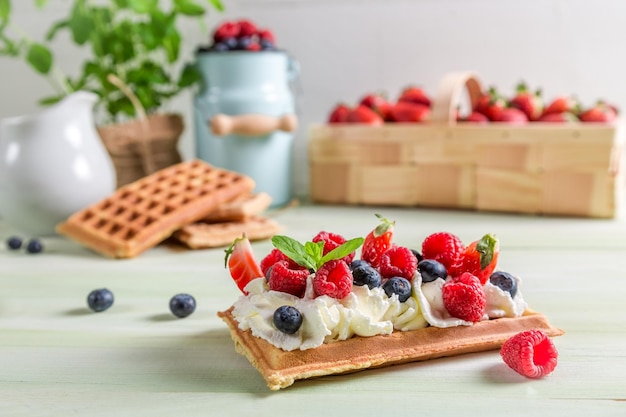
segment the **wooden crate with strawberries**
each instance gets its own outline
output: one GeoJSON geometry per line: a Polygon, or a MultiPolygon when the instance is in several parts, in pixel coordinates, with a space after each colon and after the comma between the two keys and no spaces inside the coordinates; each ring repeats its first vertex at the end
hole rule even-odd
{"type": "MultiPolygon", "coordinates": [[[[345,113],[352,123],[331,123],[311,126],[309,138],[310,197],[314,202],[334,204],[438,207],[503,212],[608,218],[616,216],[624,180],[622,162],[624,138],[617,117],[617,111],[609,106],[594,106],[585,117],[579,112],[574,122],[570,122],[570,112],[565,108],[552,113],[553,123],[547,120],[528,123],[514,111],[506,110],[509,114],[485,123],[472,113],[469,117],[476,117],[478,122],[462,122],[457,109],[466,90],[472,110],[480,110],[480,105],[497,105],[497,100],[484,91],[478,78],[473,73],[453,73],[445,76],[434,99],[428,120],[420,123],[410,123],[417,113],[401,108],[396,116],[407,118],[403,122],[385,123],[374,120],[373,124],[355,123],[372,115],[360,108],[345,113]],[[597,123],[585,123],[583,117],[594,118],[597,123]]],[[[532,94],[515,105],[521,110],[532,101],[532,94]]],[[[567,104],[562,100],[556,107],[567,104]]]]}

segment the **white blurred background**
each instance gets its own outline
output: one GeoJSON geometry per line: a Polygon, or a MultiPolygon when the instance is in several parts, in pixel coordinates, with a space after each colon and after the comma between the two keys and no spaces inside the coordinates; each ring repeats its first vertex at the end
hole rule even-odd
{"type": "MultiPolygon", "coordinates": [[[[416,0],[223,0],[226,10],[222,15],[214,11],[206,20],[207,32],[191,22],[184,27],[184,53],[191,62],[195,47],[207,43],[211,30],[225,19],[249,18],[259,26],[270,28],[276,34],[278,46],[288,51],[302,66],[297,90],[301,124],[295,140],[295,183],[297,195],[305,195],[308,187],[306,144],[308,125],[325,120],[330,109],[339,101],[354,103],[367,92],[385,91],[393,100],[405,85],[417,84],[433,95],[442,76],[448,71],[475,70],[486,85],[495,85],[504,93],[511,93],[519,81],[524,80],[533,88],[542,88],[545,98],[574,93],[584,104],[590,105],[601,97],[626,110],[626,1],[620,0],[416,0]]],[[[23,62],[0,57],[0,118],[38,112],[37,100],[54,92],[46,80],[34,72],[23,62]]],[[[52,22],[66,16],[70,0],[50,0],[44,11],[36,9],[32,0],[13,0],[13,20],[34,39],[41,40],[52,22]]],[[[194,156],[192,108],[192,92],[188,91],[170,102],[167,110],[182,112],[187,127],[179,148],[186,159],[194,156]]],[[[85,51],[77,50],[69,40],[61,37],[54,44],[55,59],[61,69],[70,74],[76,73],[85,51]]]]}

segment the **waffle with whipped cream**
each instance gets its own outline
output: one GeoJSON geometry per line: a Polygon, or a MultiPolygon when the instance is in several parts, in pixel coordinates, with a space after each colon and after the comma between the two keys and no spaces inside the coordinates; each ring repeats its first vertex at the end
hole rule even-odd
{"type": "Polygon", "coordinates": [[[328,375],[354,372],[366,369],[463,354],[497,349],[509,338],[519,332],[534,329],[543,331],[549,336],[558,336],[564,333],[561,329],[552,326],[544,315],[528,310],[521,317],[511,318],[503,318],[478,322],[471,326],[460,326],[445,328],[430,327],[409,331],[395,331],[391,334],[368,337],[356,336],[346,340],[321,345],[313,349],[286,351],[274,346],[265,340],[254,336],[250,330],[241,330],[231,308],[218,314],[228,326],[237,352],[245,356],[260,373],[271,390],[277,390],[288,387],[298,380],[328,375]]]}

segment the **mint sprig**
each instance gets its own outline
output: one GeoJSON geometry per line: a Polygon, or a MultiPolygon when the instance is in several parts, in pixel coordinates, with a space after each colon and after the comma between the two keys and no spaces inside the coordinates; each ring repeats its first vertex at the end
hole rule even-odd
{"type": "Polygon", "coordinates": [[[332,260],[341,259],[359,248],[363,244],[364,239],[360,237],[351,239],[324,255],[323,254],[324,241],[314,242],[307,241],[304,245],[296,240],[287,236],[281,235],[276,235],[272,237],[272,244],[284,254],[296,263],[309,269],[316,271],[324,264],[332,260]]]}

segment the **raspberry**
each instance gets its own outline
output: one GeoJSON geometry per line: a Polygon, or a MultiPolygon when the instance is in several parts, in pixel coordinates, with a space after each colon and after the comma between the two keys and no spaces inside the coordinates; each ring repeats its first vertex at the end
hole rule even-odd
{"type": "Polygon", "coordinates": [[[384,252],[380,259],[379,267],[381,275],[385,278],[397,277],[401,277],[411,280],[417,268],[417,259],[410,249],[400,246],[393,246],[385,252],[384,252]]]}
{"type": "Polygon", "coordinates": [[[237,36],[244,37],[251,37],[256,34],[258,29],[257,28],[255,24],[248,20],[243,19],[238,21],[239,29],[239,35],[237,36]]]}
{"type": "Polygon", "coordinates": [[[558,353],[552,342],[546,334],[539,330],[529,330],[516,334],[505,342],[500,351],[501,357],[508,366],[520,374],[529,378],[539,378],[548,375],[556,368],[557,364],[558,353]]]}
{"type": "Polygon", "coordinates": [[[422,255],[424,259],[432,259],[437,261],[444,265],[449,273],[456,267],[460,259],[461,254],[465,251],[465,247],[461,240],[456,236],[450,233],[444,232],[440,232],[429,235],[422,243],[422,255]]]}
{"type": "Polygon", "coordinates": [[[482,319],[486,305],[486,296],[478,278],[469,273],[463,273],[463,274],[445,283],[442,288],[442,296],[445,307],[452,316],[468,321],[477,322],[482,319]]]}
{"type": "Polygon", "coordinates": [[[272,43],[273,44],[275,44],[276,40],[274,35],[272,31],[268,29],[262,29],[258,30],[257,34],[260,40],[268,41],[272,43]]]}
{"type": "Polygon", "coordinates": [[[340,299],[344,298],[351,292],[353,283],[353,277],[348,265],[344,262],[340,260],[334,260],[326,263],[319,268],[315,275],[313,282],[313,287],[317,296],[327,295],[333,298],[340,299]]]}
{"type": "MultiPolygon", "coordinates": [[[[320,231],[317,235],[313,237],[312,242],[317,242],[324,241],[323,255],[325,255],[329,252],[338,247],[342,244],[346,242],[346,239],[341,235],[324,231],[320,231]]],[[[351,263],[355,256],[355,252],[353,252],[340,259],[349,264],[351,263]]]]}
{"type": "Polygon", "coordinates": [[[304,295],[306,288],[306,283],[309,272],[305,269],[292,269],[287,260],[282,260],[275,263],[272,267],[268,279],[268,283],[271,290],[283,292],[291,294],[300,297],[304,295]]]}
{"type": "Polygon", "coordinates": [[[295,261],[294,261],[289,258],[282,252],[279,249],[275,248],[260,261],[260,266],[263,273],[267,278],[268,271],[276,262],[281,261],[287,261],[290,269],[307,269],[297,264],[295,261]]]}
{"type": "Polygon", "coordinates": [[[226,21],[219,25],[213,34],[213,38],[215,42],[220,42],[228,38],[237,38],[240,33],[240,27],[238,23],[234,22],[226,21]]]}

